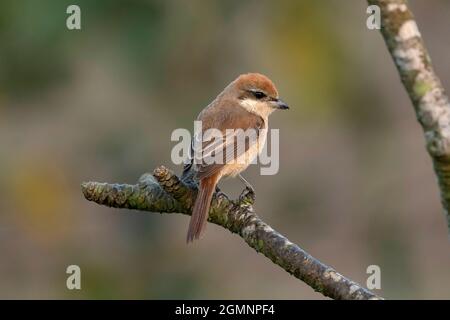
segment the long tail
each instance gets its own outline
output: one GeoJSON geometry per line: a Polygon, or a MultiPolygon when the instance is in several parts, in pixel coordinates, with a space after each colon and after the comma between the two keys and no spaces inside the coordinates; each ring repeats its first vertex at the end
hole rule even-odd
{"type": "Polygon", "coordinates": [[[214,175],[200,180],[199,191],[195,202],[190,221],[187,236],[187,243],[191,242],[199,238],[205,229],[213,193],[214,193],[215,189],[218,179],[217,175],[214,175]]]}

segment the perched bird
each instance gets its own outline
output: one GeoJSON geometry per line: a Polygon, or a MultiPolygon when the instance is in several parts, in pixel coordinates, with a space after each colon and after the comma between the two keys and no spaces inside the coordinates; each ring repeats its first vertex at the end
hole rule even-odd
{"type": "Polygon", "coordinates": [[[271,80],[262,74],[254,73],[242,74],[233,81],[205,108],[201,111],[197,118],[201,122],[202,132],[206,132],[210,129],[214,129],[222,135],[222,143],[216,143],[217,140],[201,138],[197,158],[191,156],[184,168],[184,172],[193,169],[199,182],[199,191],[194,205],[187,235],[187,243],[191,242],[195,239],[199,239],[205,228],[213,194],[220,179],[230,176],[238,176],[244,182],[245,186],[253,192],[253,187],[240,175],[258,155],[262,150],[266,140],[268,123],[268,117],[275,109],[289,109],[288,105],[279,98],[277,89],[271,80]],[[239,148],[237,142],[243,136],[245,141],[244,147],[239,148]],[[224,160],[215,162],[205,161],[209,157],[215,157],[224,160]],[[249,135],[246,139],[243,132],[254,132],[255,137],[253,140],[249,135]]]}

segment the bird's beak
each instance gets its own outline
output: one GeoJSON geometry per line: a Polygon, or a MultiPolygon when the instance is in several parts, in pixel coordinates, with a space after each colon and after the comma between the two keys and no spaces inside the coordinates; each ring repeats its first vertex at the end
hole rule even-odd
{"type": "Polygon", "coordinates": [[[277,99],[273,102],[275,102],[275,106],[277,109],[284,110],[289,109],[289,107],[284,101],[280,99],[277,99]]]}

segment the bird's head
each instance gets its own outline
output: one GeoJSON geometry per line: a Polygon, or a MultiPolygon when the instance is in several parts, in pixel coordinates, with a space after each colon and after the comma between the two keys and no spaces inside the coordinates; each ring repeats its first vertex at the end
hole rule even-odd
{"type": "Polygon", "coordinates": [[[229,85],[226,89],[233,98],[238,100],[240,106],[251,112],[259,115],[263,117],[266,117],[274,111],[278,109],[284,110],[290,108],[287,104],[279,98],[278,92],[272,81],[267,77],[258,73],[247,73],[240,76],[229,85]]]}

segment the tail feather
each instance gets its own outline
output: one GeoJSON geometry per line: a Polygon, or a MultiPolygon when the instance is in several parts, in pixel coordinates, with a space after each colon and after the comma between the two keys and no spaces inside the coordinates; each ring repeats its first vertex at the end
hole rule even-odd
{"type": "Polygon", "coordinates": [[[190,221],[187,236],[187,243],[191,242],[194,240],[199,239],[201,235],[205,229],[206,225],[211,202],[212,198],[217,182],[217,176],[212,176],[207,178],[200,180],[199,191],[195,202],[190,221]]]}

